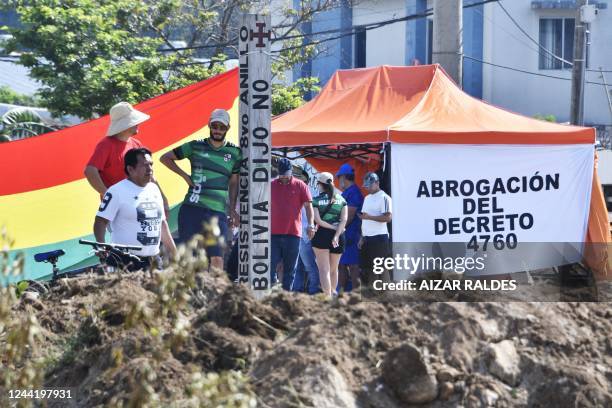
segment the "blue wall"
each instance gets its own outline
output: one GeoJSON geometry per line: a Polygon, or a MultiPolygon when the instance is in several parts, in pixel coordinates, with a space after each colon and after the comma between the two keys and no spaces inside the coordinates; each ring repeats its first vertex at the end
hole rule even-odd
{"type": "MultiPolygon", "coordinates": [[[[16,28],[14,27],[22,27],[18,16],[15,10],[0,10],[0,27],[4,26],[16,28]]],[[[0,30],[0,32],[2,31],[4,30],[0,30]]]]}
{"type": "MultiPolygon", "coordinates": [[[[294,70],[294,76],[305,77],[309,76],[318,77],[321,85],[324,85],[334,73],[337,69],[347,69],[352,67],[353,63],[352,57],[353,53],[353,36],[347,34],[347,36],[321,43],[319,47],[325,51],[316,58],[302,65],[302,67],[294,70]]],[[[304,33],[314,33],[327,30],[338,29],[350,31],[352,27],[352,11],[347,0],[344,0],[341,7],[318,14],[314,17],[312,22],[303,24],[301,28],[304,33]]],[[[343,32],[337,32],[328,34],[318,35],[306,38],[304,43],[315,42],[327,38],[340,36],[343,32]]],[[[300,8],[300,1],[294,0],[294,8],[300,8]]]]}
{"type": "MultiPolygon", "coordinates": [[[[418,18],[420,19],[406,21],[405,65],[412,65],[415,59],[418,60],[420,64],[426,64],[426,37],[427,23],[426,18],[418,18]]],[[[424,13],[427,8],[427,0],[406,0],[406,15],[410,15],[424,13]]]]}
{"type": "MultiPolygon", "coordinates": [[[[328,52],[303,65],[300,69],[294,70],[294,77],[316,76],[320,79],[321,85],[325,84],[334,72],[339,69],[345,69],[353,67],[353,36],[348,36],[323,43],[328,52]]],[[[475,58],[482,59],[483,53],[483,5],[463,9],[463,40],[464,54],[475,58]]],[[[396,24],[406,24],[405,51],[405,65],[412,65],[414,60],[418,60],[423,65],[427,60],[427,18],[420,18],[396,24]]],[[[304,24],[302,28],[305,33],[309,33],[332,29],[343,29],[350,30],[352,26],[352,11],[347,1],[343,1],[342,7],[317,15],[311,23],[304,24]]],[[[472,96],[482,98],[482,64],[465,58],[463,68],[463,89],[472,96]]],[[[427,0],[406,0],[405,14],[408,15],[424,13],[427,9],[427,0]]],[[[328,37],[341,35],[341,33],[314,36],[308,40],[315,41],[328,37]]],[[[294,0],[294,7],[299,9],[300,1],[294,0]]],[[[464,4],[469,4],[480,0],[464,0],[464,4]]]]}

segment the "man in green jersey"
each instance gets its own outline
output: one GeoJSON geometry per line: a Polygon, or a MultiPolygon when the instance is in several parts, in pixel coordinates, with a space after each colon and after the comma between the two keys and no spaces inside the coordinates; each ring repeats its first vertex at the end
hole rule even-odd
{"type": "MultiPolygon", "coordinates": [[[[239,226],[239,216],[235,209],[238,191],[240,163],[242,159],[241,148],[225,140],[230,121],[228,112],[221,109],[215,109],[211,114],[209,121],[210,137],[202,140],[197,140],[186,143],[161,156],[161,162],[184,179],[189,188],[181,207],[178,218],[179,230],[179,243],[185,243],[196,234],[201,233],[203,223],[208,222],[213,218],[217,218],[221,236],[226,238],[228,229],[228,213],[234,226],[239,226]],[[176,160],[189,159],[191,166],[190,176],[178,166],[176,160]],[[227,207],[229,203],[229,212],[227,207]]],[[[223,253],[220,244],[215,244],[207,247],[207,253],[210,258],[211,266],[219,269],[223,269],[223,253]]]]}

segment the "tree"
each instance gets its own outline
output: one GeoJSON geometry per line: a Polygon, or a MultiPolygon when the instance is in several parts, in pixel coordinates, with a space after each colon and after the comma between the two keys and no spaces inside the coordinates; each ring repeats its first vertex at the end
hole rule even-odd
{"type": "Polygon", "coordinates": [[[0,86],[0,103],[4,103],[9,104],[25,106],[39,106],[40,101],[37,97],[18,93],[14,91],[7,86],[0,86]]]}
{"type": "Polygon", "coordinates": [[[318,79],[310,77],[311,78],[302,78],[291,85],[273,84],[272,99],[272,114],[277,115],[295,109],[304,103],[304,96],[310,92],[317,92],[321,89],[318,85],[318,79]]]}
{"type": "MultiPolygon", "coordinates": [[[[21,51],[19,63],[30,68],[32,77],[44,84],[39,94],[43,105],[55,115],[73,114],[86,119],[107,113],[112,105],[121,100],[135,103],[209,77],[225,70],[220,60],[237,57],[237,29],[240,12],[251,9],[262,2],[254,0],[147,0],[7,0],[8,5],[16,9],[23,27],[9,29],[13,37],[5,45],[5,52],[21,51]],[[187,47],[176,47],[178,40],[186,43],[187,47]]],[[[291,10],[290,1],[280,12],[285,18],[273,28],[276,40],[283,42],[282,50],[276,54],[273,65],[273,76],[279,79],[285,71],[315,55],[318,49],[314,46],[303,45],[305,39],[299,38],[301,25],[318,13],[337,7],[348,0],[305,0],[300,11],[291,10]]],[[[295,106],[299,98],[312,89],[302,84],[285,88],[278,84],[275,89],[291,99],[282,103],[288,106],[295,106]]],[[[277,102],[283,98],[277,95],[277,102]]]]}
{"type": "MultiPolygon", "coordinates": [[[[13,38],[7,41],[5,48],[7,52],[22,50],[19,63],[30,68],[32,77],[44,84],[39,94],[45,106],[55,115],[72,114],[85,118],[108,113],[110,106],[121,100],[133,103],[156,96],[169,90],[168,77],[172,75],[172,67],[185,59],[179,54],[164,55],[157,52],[163,42],[161,38],[146,34],[167,21],[174,6],[174,1],[163,0],[144,2],[137,0],[17,0],[11,2],[16,8],[24,27],[10,29],[13,38]]],[[[205,78],[207,70],[201,70],[200,74],[205,78]]]]}
{"type": "Polygon", "coordinates": [[[0,130],[0,135],[2,135],[2,139],[0,142],[26,138],[50,132],[58,129],[56,128],[45,124],[43,120],[35,111],[23,107],[19,108],[15,108],[8,111],[0,118],[0,123],[2,127],[0,130]]]}
{"type": "Polygon", "coordinates": [[[533,116],[536,119],[549,122],[555,122],[557,121],[555,115],[549,114],[547,115],[537,114],[533,116]]]}

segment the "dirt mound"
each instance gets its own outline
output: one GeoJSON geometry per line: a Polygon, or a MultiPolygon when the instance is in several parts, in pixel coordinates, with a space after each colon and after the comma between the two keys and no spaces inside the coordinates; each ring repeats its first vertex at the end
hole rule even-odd
{"type": "MultiPolygon", "coordinates": [[[[279,291],[262,301],[255,301],[245,287],[231,284],[222,275],[198,274],[193,287],[181,289],[180,278],[139,273],[126,276],[91,276],[68,280],[36,299],[23,299],[14,311],[16,315],[35,314],[42,329],[42,343],[32,351],[32,358],[44,358],[44,387],[72,388],[72,406],[145,405],[197,406],[201,404],[247,406],[254,400],[263,406],[370,407],[398,407],[416,403],[431,407],[469,406],[612,406],[612,308],[610,303],[394,303],[364,302],[355,294],[332,300],[279,291]]],[[[50,401],[49,406],[66,406],[66,401],[50,401]]]]}
{"type": "Polygon", "coordinates": [[[258,336],[267,339],[273,340],[280,332],[288,329],[289,320],[272,307],[266,304],[257,302],[249,293],[249,289],[241,285],[237,285],[229,288],[214,301],[212,303],[206,314],[199,322],[213,321],[222,327],[227,327],[244,336],[258,336]]]}

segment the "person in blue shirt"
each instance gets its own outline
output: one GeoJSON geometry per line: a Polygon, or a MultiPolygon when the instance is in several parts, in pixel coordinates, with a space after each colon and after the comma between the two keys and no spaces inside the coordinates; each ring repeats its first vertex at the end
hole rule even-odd
{"type": "MultiPolygon", "coordinates": [[[[309,226],[305,208],[302,208],[302,235],[300,240],[298,262],[296,267],[292,290],[295,292],[304,292],[305,290],[312,295],[320,292],[319,273],[308,232],[309,226]]],[[[308,173],[302,169],[302,174],[295,176],[308,185],[311,181],[308,173]]],[[[312,189],[310,189],[311,195],[314,196],[312,189]]]]}
{"type": "Polygon", "coordinates": [[[345,234],[345,249],[340,260],[339,269],[339,288],[348,291],[352,289],[357,289],[360,285],[359,251],[358,247],[361,231],[361,220],[355,215],[361,211],[364,198],[359,188],[355,183],[355,174],[354,170],[350,164],[344,163],[339,169],[336,175],[340,189],[348,207],[348,216],[345,234]]]}

